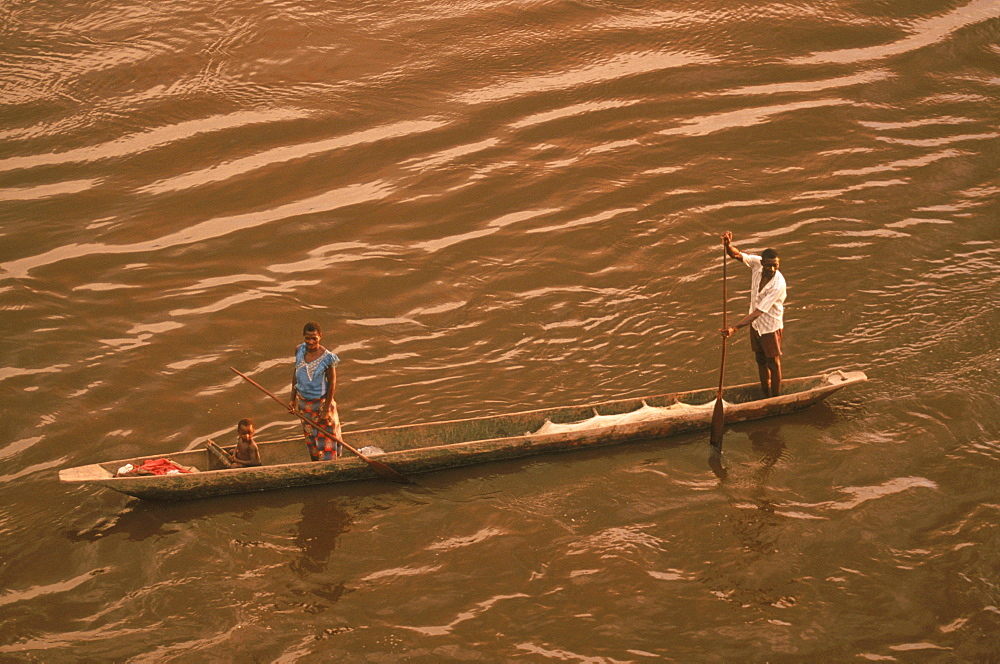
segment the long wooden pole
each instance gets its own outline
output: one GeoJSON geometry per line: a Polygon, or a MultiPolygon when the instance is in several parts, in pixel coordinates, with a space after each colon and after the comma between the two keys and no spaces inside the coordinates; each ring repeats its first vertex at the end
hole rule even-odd
{"type": "Polygon", "coordinates": [[[339,443],[345,447],[371,466],[378,474],[387,479],[402,483],[410,484],[413,483],[395,470],[383,463],[369,458],[347,443],[343,441],[342,437],[338,437],[335,432],[290,408],[275,395],[246,375],[231,366],[232,371],[257,388],[281,405],[289,412],[316,429],[320,430],[337,439],[339,443]]]}
{"type": "MultiPolygon", "coordinates": [[[[710,443],[717,452],[721,452],[725,420],[723,400],[723,392],[727,339],[723,337],[722,342],[721,361],[719,375],[719,385],[713,414],[710,443]]],[[[725,243],[723,249],[723,299],[722,303],[723,323],[723,329],[728,329],[727,306],[728,297],[726,272],[727,268],[727,253],[725,243]]]]}

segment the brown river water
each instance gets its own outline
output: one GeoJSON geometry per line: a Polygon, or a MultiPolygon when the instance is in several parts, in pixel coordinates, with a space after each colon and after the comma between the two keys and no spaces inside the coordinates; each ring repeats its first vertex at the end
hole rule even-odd
{"type": "MultiPolygon", "coordinates": [[[[825,0],[821,2],[592,2],[488,0],[392,3],[8,1],[0,13],[0,661],[409,662],[469,661],[594,662],[1000,661],[1000,205],[1000,3],[996,0],[825,0]],[[228,371],[232,365],[287,396],[292,354],[306,320],[323,323],[325,344],[340,355],[338,399],[346,431],[715,386],[719,372],[722,274],[719,234],[729,229],[743,250],[779,249],[787,284],[785,376],[863,369],[871,379],[801,413],[727,428],[724,479],[709,467],[708,432],[421,475],[413,487],[373,481],[170,503],[145,502],[101,489],[60,484],[60,468],[233,441],[236,420],[254,416],[260,441],[297,435],[296,421],[228,371]]],[[[728,347],[727,383],[753,382],[756,372],[743,332],[728,347]]],[[[750,273],[729,264],[729,321],[746,312],[750,273]]]]}

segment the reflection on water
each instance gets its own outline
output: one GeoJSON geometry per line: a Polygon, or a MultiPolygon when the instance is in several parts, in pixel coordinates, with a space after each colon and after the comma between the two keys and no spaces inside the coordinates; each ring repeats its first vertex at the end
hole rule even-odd
{"type": "Polygon", "coordinates": [[[323,570],[328,566],[328,558],[334,549],[339,536],[350,528],[352,521],[350,516],[332,500],[318,498],[303,503],[296,538],[296,542],[301,552],[301,557],[291,565],[302,575],[323,570]]]}

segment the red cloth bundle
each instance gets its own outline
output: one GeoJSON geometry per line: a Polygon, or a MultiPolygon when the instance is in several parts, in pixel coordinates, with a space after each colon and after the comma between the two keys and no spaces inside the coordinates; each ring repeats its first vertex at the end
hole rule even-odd
{"type": "Polygon", "coordinates": [[[193,470],[180,465],[166,458],[151,460],[146,460],[137,465],[129,464],[120,469],[116,476],[120,477],[129,476],[165,475],[172,472],[181,473],[189,473],[193,470]]]}
{"type": "Polygon", "coordinates": [[[161,459],[149,460],[144,461],[142,465],[137,468],[150,471],[155,475],[165,475],[168,471],[173,470],[183,473],[190,473],[188,469],[183,467],[168,459],[162,458],[161,459]]]}

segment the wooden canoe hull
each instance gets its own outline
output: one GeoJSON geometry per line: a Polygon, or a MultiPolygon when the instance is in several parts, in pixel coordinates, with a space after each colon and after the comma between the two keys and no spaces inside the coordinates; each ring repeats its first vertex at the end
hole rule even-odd
{"type": "MultiPolygon", "coordinates": [[[[353,447],[377,446],[386,452],[372,457],[407,476],[449,468],[553,452],[599,447],[646,439],[656,439],[711,426],[715,393],[714,388],[669,394],[452,421],[345,432],[353,447]],[[630,421],[645,406],[653,418],[630,421]],[[591,418],[594,425],[575,424],[591,418]]],[[[92,484],[148,500],[175,500],[380,478],[365,461],[349,455],[332,462],[311,462],[301,439],[259,443],[265,466],[223,470],[205,449],[86,465],[59,471],[62,482],[92,484]],[[126,463],[165,457],[201,472],[166,476],[114,477],[114,470],[126,463]]],[[[785,395],[767,399],[753,399],[760,386],[749,384],[724,389],[726,423],[733,423],[781,415],[808,408],[842,388],[868,380],[864,372],[836,372],[784,381],[785,395]]]]}

